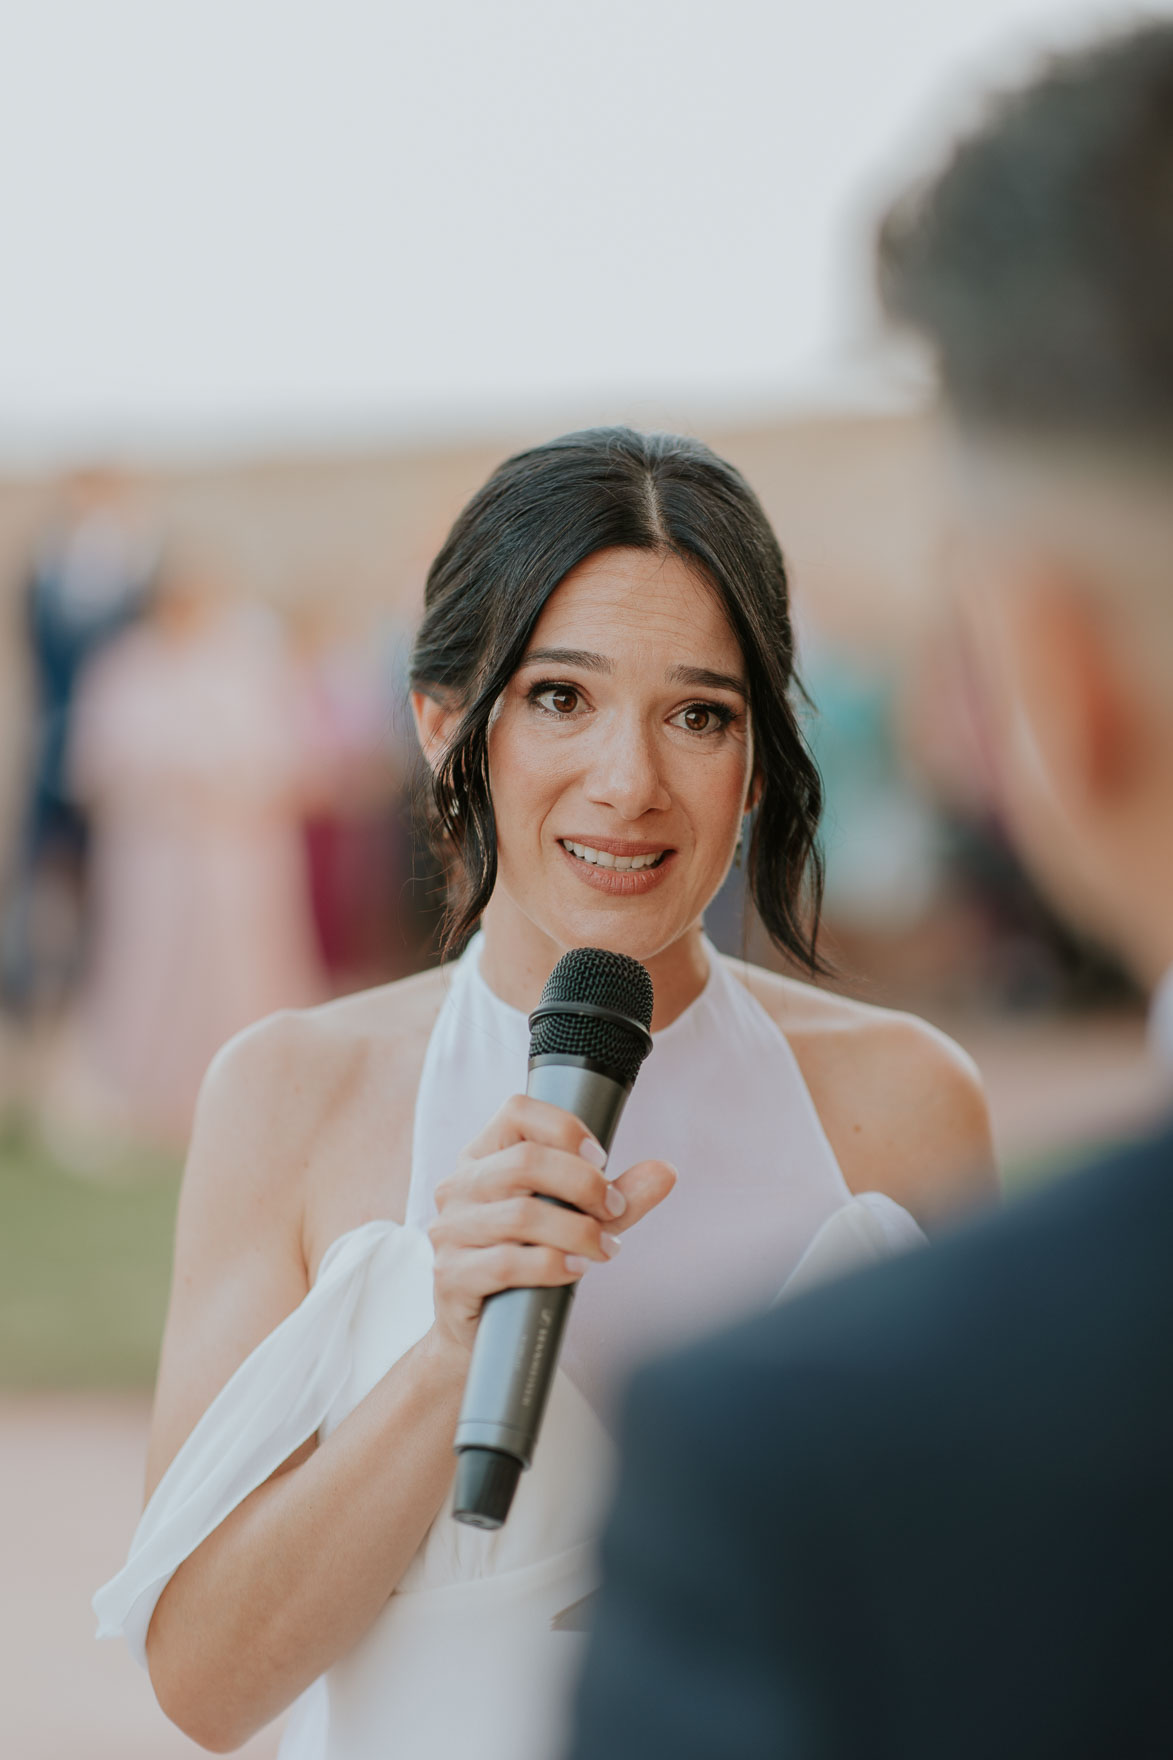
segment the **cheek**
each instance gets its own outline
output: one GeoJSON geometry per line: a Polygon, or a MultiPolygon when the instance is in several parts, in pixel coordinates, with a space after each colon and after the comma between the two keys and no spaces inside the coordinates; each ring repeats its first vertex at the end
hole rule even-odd
{"type": "Polygon", "coordinates": [[[989,759],[995,800],[1020,838],[1032,842],[1040,826],[1048,827],[1054,816],[1054,792],[1027,706],[1028,698],[1023,686],[1022,655],[1012,638],[1009,620],[988,607],[983,625],[979,625],[969,653],[977,722],[989,759]]]}
{"type": "Polygon", "coordinates": [[[1064,916],[1093,927],[1096,921],[1087,841],[1067,816],[1027,716],[1022,710],[1007,713],[1000,756],[1000,766],[995,797],[1014,848],[1038,886],[1064,916]]]}
{"type": "Polygon", "coordinates": [[[678,782],[677,798],[686,805],[699,843],[716,862],[726,860],[740,828],[750,788],[751,768],[748,756],[742,747],[691,765],[678,782]]]}
{"type": "Polygon", "coordinates": [[[1029,844],[1039,841],[1045,846],[1049,833],[1057,821],[1054,792],[1029,720],[1021,709],[1010,708],[1000,728],[998,769],[999,791],[1003,806],[1020,841],[1029,844]]]}
{"type": "Polygon", "coordinates": [[[564,790],[568,774],[567,753],[559,750],[556,743],[527,737],[525,728],[519,724],[520,718],[505,710],[490,729],[488,744],[490,784],[499,844],[504,853],[512,834],[540,828],[543,814],[564,790]]]}
{"type": "Polygon", "coordinates": [[[1011,842],[1031,877],[1060,913],[1078,924],[1094,928],[1097,922],[1092,870],[1087,842],[1067,816],[1042,759],[1032,732],[1024,717],[1007,744],[1003,772],[997,797],[1011,842]]]}

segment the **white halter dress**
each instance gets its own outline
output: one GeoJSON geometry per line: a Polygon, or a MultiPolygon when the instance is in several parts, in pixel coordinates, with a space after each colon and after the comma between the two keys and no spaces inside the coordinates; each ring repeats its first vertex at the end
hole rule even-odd
{"type": "MultiPolygon", "coordinates": [[[[612,1476],[609,1422],[618,1386],[642,1357],[774,1300],[779,1294],[923,1239],[908,1213],[880,1194],[851,1197],[786,1038],[709,945],[709,979],[699,998],[655,1038],[612,1145],[612,1173],[650,1156],[674,1162],[680,1178],[670,1197],[625,1237],[619,1258],[590,1268],[580,1284],[538,1449],[504,1528],[488,1534],[439,1515],[393,1595],[360,1642],[303,1694],[290,1713],[280,1760],[445,1760],[466,1751],[483,1760],[557,1760],[582,1640],[574,1610],[596,1587],[594,1547],[612,1476]]],[[[503,1101],[526,1085],[527,1018],[498,999],[479,974],[479,936],[459,961],[429,1042],[416,1105],[412,1173],[406,1223],[375,1220],[333,1242],[306,1297],[243,1363],[204,1414],[158,1485],[133,1538],[127,1565],[93,1598],[101,1636],[124,1635],[141,1662],[154,1605],[177,1566],[311,1434],[327,1437],[433,1322],[432,1259],[426,1232],[437,1184],[503,1101]]]]}

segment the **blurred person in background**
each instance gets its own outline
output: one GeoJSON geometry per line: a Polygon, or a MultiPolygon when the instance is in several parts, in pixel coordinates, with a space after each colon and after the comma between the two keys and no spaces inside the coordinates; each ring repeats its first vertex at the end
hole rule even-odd
{"type": "MultiPolygon", "coordinates": [[[[868,1760],[1111,1760],[1173,1753],[1173,1504],[1173,1130],[1166,1121],[1154,1135],[924,1252],[845,1281],[642,1373],[626,1401],[621,1484],[605,1544],[603,1601],[583,1684],[575,1760],[749,1760],[749,1756],[868,1760]]],[[[1153,993],[1153,1036],[1173,1062],[1173,23],[1151,24],[1052,60],[1029,87],[998,99],[934,181],[896,205],[882,230],[879,273],[888,313],[928,337],[937,355],[955,455],[966,557],[965,614],[1007,820],[1036,875],[1067,915],[1111,941],[1153,993]]]]}
{"type": "Polygon", "coordinates": [[[804,673],[818,713],[811,718],[810,738],[826,792],[827,808],[825,913],[836,936],[893,936],[924,919],[940,880],[940,849],[933,814],[910,780],[897,743],[897,697],[902,680],[893,661],[856,650],[840,637],[830,637],[813,624],[804,631],[804,673]]]}
{"type": "Polygon", "coordinates": [[[301,819],[314,782],[314,760],[301,711],[299,680],[281,625],[266,607],[233,601],[206,564],[191,559],[170,564],[146,619],[111,644],[89,670],[76,705],[68,761],[70,787],[93,823],[92,930],[81,989],[43,1104],[44,1127],[70,1161],[127,1133],[181,1143],[189,1130],[199,1083],[215,1051],[239,1030],[275,1009],[313,1004],[325,991],[314,939],[301,819]]]}
{"type": "Polygon", "coordinates": [[[550,1760],[561,1746],[608,1469],[614,1389],[641,1354],[763,1304],[817,1263],[892,1252],[996,1189],[984,1099],[969,1059],[927,1025],[818,990],[818,781],[796,718],[788,585],[778,542],[745,479],[698,441],[605,428],[567,436],[506,461],[462,512],[433,566],[412,668],[413,699],[451,891],[453,945],[481,925],[456,964],[300,1014],[286,1014],[239,1038],[216,1061],[202,1095],[185,1179],[149,1462],[150,1499],[123,1571],[95,1597],[103,1633],[127,1635],[170,1715],[202,1744],[225,1750],[296,1701],[282,1744],[284,1760],[426,1760],[467,1752],[485,1760],[550,1760]],[[450,1519],[454,1432],[482,1301],[499,1289],[578,1284],[540,1446],[504,1528],[486,1533],[450,1519]],[[530,1011],[561,954],[586,944],[645,960],[655,988],[655,1048],[619,1123],[608,1182],[603,1151],[573,1116],[525,1096],[530,1011]],[[723,960],[703,933],[703,916],[742,842],[754,903],[779,952],[806,981],[723,960]]]}
{"type": "Polygon", "coordinates": [[[76,697],[97,654],[144,611],[156,573],[159,549],[134,507],[128,483],[112,469],[93,468],[78,472],[65,483],[60,514],[37,548],[25,590],[25,626],[33,687],[34,720],[26,795],[14,862],[0,910],[0,1003],[22,1018],[60,1003],[77,975],[83,924],[89,827],[86,810],[69,783],[67,761],[76,697]]]}
{"type": "Polygon", "coordinates": [[[331,990],[337,995],[398,974],[397,930],[405,912],[399,896],[405,878],[393,810],[407,791],[411,759],[392,739],[392,696],[369,631],[357,628],[340,611],[328,587],[294,615],[293,631],[307,741],[317,779],[312,798],[307,798],[304,831],[313,914],[319,950],[331,990]]]}

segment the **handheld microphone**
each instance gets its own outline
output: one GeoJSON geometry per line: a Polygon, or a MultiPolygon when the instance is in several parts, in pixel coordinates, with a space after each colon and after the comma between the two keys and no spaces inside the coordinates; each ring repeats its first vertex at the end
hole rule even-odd
{"type": "MultiPolygon", "coordinates": [[[[529,1467],[555,1373],[560,1347],[576,1284],[504,1290],[486,1299],[482,1308],[454,1445],[458,1457],[453,1510],[456,1519],[481,1528],[498,1529],[505,1521],[522,1471],[529,1467]]],[[[538,1007],[529,1018],[531,1034],[527,1094],[572,1112],[608,1151],[638,1070],[651,1048],[652,981],[644,965],[627,956],[591,947],[565,953],[549,976],[538,1007]]]]}

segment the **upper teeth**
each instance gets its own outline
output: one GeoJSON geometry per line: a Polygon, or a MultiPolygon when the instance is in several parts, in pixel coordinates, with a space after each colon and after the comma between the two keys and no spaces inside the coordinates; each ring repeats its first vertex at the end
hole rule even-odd
{"type": "Polygon", "coordinates": [[[644,868],[658,861],[663,851],[630,856],[616,855],[567,840],[563,840],[564,847],[577,857],[590,863],[620,870],[644,868]]]}

